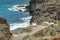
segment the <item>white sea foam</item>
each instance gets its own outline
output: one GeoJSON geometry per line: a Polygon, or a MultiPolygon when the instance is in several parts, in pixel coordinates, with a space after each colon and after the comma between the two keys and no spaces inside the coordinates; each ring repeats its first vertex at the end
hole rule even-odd
{"type": "Polygon", "coordinates": [[[26,11],[26,6],[28,5],[15,5],[10,8],[8,8],[8,10],[13,11],[22,11],[22,12],[26,11]]]}
{"type": "Polygon", "coordinates": [[[8,10],[12,11],[11,7],[10,9],[9,7],[8,10]]]}
{"type": "Polygon", "coordinates": [[[27,22],[23,22],[25,23],[18,23],[10,24],[11,28],[10,26],[10,30],[14,30],[20,28],[24,28],[29,26],[29,23],[27,22]]]}
{"type": "Polygon", "coordinates": [[[28,16],[30,17],[19,18],[22,20],[26,22],[29,22],[32,17],[33,16],[28,16]]]}
{"type": "Polygon", "coordinates": [[[10,26],[10,30],[14,30],[20,28],[24,28],[29,26],[30,24],[30,22],[31,16],[29,17],[25,17],[20,19],[24,21],[23,23],[18,23],[10,24],[11,28],[10,26]]]}
{"type": "Polygon", "coordinates": [[[15,8],[8,8],[8,10],[13,11],[20,11],[15,8]]]}

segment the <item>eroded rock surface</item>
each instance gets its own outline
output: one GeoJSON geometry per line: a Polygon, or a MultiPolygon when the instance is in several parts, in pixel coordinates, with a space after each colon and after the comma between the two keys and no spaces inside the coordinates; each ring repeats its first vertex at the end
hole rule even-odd
{"type": "Polygon", "coordinates": [[[0,40],[9,40],[11,35],[10,33],[10,29],[9,25],[5,19],[1,18],[0,19],[0,40]]]}
{"type": "Polygon", "coordinates": [[[53,20],[60,20],[60,15],[59,17],[60,13],[60,0],[52,0],[54,1],[50,0],[31,0],[30,3],[30,13],[32,16],[32,18],[30,22],[33,23],[34,22],[38,24],[43,22],[44,21],[55,22],[57,22],[53,20]]]}

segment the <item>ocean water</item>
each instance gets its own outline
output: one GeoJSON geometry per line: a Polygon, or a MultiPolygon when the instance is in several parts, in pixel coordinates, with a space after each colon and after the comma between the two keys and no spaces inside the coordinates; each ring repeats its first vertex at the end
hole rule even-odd
{"type": "Polygon", "coordinates": [[[25,12],[15,11],[9,11],[8,8],[15,6],[13,5],[17,5],[24,4],[29,5],[29,0],[0,0],[0,17],[7,19],[8,22],[10,26],[10,30],[15,30],[19,28],[24,28],[28,26],[29,26],[29,24],[31,17],[29,14],[29,12],[25,12]]]}

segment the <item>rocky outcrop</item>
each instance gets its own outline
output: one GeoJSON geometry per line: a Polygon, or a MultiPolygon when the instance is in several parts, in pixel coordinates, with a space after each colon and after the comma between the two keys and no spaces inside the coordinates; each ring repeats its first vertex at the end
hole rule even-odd
{"type": "Polygon", "coordinates": [[[30,3],[30,13],[32,16],[32,18],[30,22],[31,23],[35,22],[35,23],[39,24],[44,21],[55,22],[57,22],[53,20],[60,20],[60,15],[59,17],[60,13],[60,0],[52,0],[54,1],[50,0],[31,0],[30,3]]]}
{"type": "MultiPolygon", "coordinates": [[[[57,27],[60,27],[60,23],[59,23],[59,26],[56,26],[56,24],[58,24],[57,22],[58,19],[58,22],[60,22],[60,0],[30,0],[30,5],[29,5],[30,9],[29,10],[30,10],[30,15],[32,15],[32,18],[31,18],[30,24],[35,23],[40,25],[41,23],[43,23],[43,22],[49,22],[49,23],[53,23],[54,25],[51,25],[52,26],[46,27],[47,28],[42,29],[31,35],[29,35],[25,37],[24,40],[50,40],[50,38],[55,37],[55,35],[59,34],[59,37],[60,35],[59,32],[60,32],[60,28],[59,29],[57,27]]],[[[56,37],[56,39],[55,38],[51,39],[51,40],[60,40],[60,37],[58,38],[56,37]]],[[[37,28],[36,29],[38,30],[37,28]]],[[[36,26],[36,27],[38,27],[36,26]]],[[[47,23],[48,24],[48,23],[47,23]]],[[[45,25],[44,25],[45,26],[45,25]]],[[[41,27],[42,28],[42,27],[41,27]]]]}
{"type": "Polygon", "coordinates": [[[25,40],[29,40],[27,39],[32,40],[46,40],[44,39],[49,40],[47,39],[51,38],[57,34],[55,29],[51,27],[46,27],[48,28],[45,28],[41,30],[37,31],[37,32],[31,35],[26,36],[24,39],[25,40]]]}
{"type": "Polygon", "coordinates": [[[1,18],[0,19],[0,40],[9,40],[11,36],[10,29],[9,25],[5,19],[1,18]]]}
{"type": "Polygon", "coordinates": [[[41,30],[34,34],[36,37],[43,37],[48,36],[52,36],[56,35],[56,30],[54,28],[48,27],[46,28],[41,30]]]}

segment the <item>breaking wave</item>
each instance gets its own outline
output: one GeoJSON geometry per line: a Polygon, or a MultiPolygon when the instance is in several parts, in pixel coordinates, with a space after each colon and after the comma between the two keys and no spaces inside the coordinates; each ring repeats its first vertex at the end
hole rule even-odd
{"type": "Polygon", "coordinates": [[[15,30],[19,28],[24,28],[29,26],[30,24],[30,22],[31,16],[27,17],[25,17],[21,18],[19,18],[25,22],[21,23],[16,23],[10,24],[10,30],[15,30]]]}
{"type": "Polygon", "coordinates": [[[13,11],[19,11],[20,10],[24,12],[26,9],[23,8],[26,8],[24,7],[28,5],[24,4],[20,5],[22,4],[18,5],[13,5],[12,7],[8,8],[8,10],[13,11]],[[18,7],[19,5],[20,7],[21,8],[18,7]]]}

